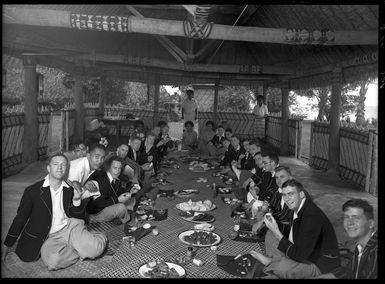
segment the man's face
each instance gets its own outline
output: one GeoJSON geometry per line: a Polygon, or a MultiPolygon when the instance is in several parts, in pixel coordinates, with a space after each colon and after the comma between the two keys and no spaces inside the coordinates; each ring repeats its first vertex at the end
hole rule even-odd
{"type": "Polygon", "coordinates": [[[194,96],[193,92],[189,91],[187,91],[187,96],[190,101],[194,96]]]}
{"type": "Polygon", "coordinates": [[[280,171],[275,173],[275,177],[276,183],[280,189],[281,187],[282,189],[282,184],[288,180],[292,178],[291,177],[286,171],[287,170],[282,170],[280,171]]]}
{"type": "Polygon", "coordinates": [[[168,126],[164,126],[162,129],[162,135],[167,135],[169,132],[169,127],[168,126]]]}
{"type": "Polygon", "coordinates": [[[261,106],[263,102],[263,99],[258,99],[257,102],[259,106],[261,106]]]}
{"type": "Polygon", "coordinates": [[[117,155],[122,158],[126,158],[126,157],[128,153],[129,148],[128,145],[124,144],[122,144],[117,150],[117,155]]]}
{"type": "Polygon", "coordinates": [[[92,152],[87,154],[87,157],[89,161],[91,170],[98,170],[102,165],[104,161],[105,155],[106,154],[104,150],[103,149],[95,148],[92,152]]]}
{"type": "Polygon", "coordinates": [[[297,191],[296,187],[291,186],[287,186],[282,189],[282,196],[284,200],[284,201],[290,210],[294,210],[296,212],[298,210],[302,200],[305,196],[303,191],[299,192],[297,191]]]}
{"type": "Polygon", "coordinates": [[[264,169],[269,172],[273,172],[274,167],[275,165],[274,161],[273,161],[269,158],[271,157],[266,156],[262,157],[262,161],[264,169]]]}
{"type": "Polygon", "coordinates": [[[246,152],[250,152],[250,146],[249,141],[244,141],[242,144],[244,148],[246,151],[246,152]]]}
{"type": "Polygon", "coordinates": [[[257,166],[260,168],[264,168],[263,161],[261,154],[257,154],[254,158],[257,166]]]}
{"type": "Polygon", "coordinates": [[[218,135],[221,136],[224,134],[224,129],[221,127],[217,129],[218,131],[218,135]]]}
{"type": "Polygon", "coordinates": [[[258,146],[254,144],[250,144],[252,145],[249,145],[249,151],[252,156],[253,156],[260,150],[258,146]]]}
{"type": "Polygon", "coordinates": [[[147,142],[149,145],[153,145],[155,140],[155,136],[151,135],[150,135],[146,137],[147,140],[147,142]]]}
{"type": "Polygon", "coordinates": [[[53,157],[50,162],[48,166],[47,164],[47,170],[50,176],[58,180],[62,180],[63,179],[65,174],[66,174],[67,166],[68,166],[67,161],[64,157],[60,156],[55,156],[57,157],[53,157]]]}
{"type": "Polygon", "coordinates": [[[79,144],[79,145],[75,150],[76,156],[79,157],[85,157],[87,153],[87,147],[83,144],[79,144]]]}
{"type": "Polygon", "coordinates": [[[227,149],[228,149],[229,145],[230,145],[230,141],[226,140],[224,140],[223,143],[224,148],[227,149]]]}
{"type": "Polygon", "coordinates": [[[186,127],[186,129],[188,132],[192,132],[193,128],[189,123],[186,127]]]}
{"type": "Polygon", "coordinates": [[[231,145],[235,148],[237,148],[239,144],[239,141],[237,137],[231,137],[231,138],[230,142],[231,140],[231,145]]]}
{"type": "Polygon", "coordinates": [[[122,168],[122,163],[119,161],[113,161],[110,166],[109,171],[113,178],[116,179],[118,178],[121,172],[122,168]]]}
{"type": "Polygon", "coordinates": [[[345,230],[350,238],[357,240],[361,239],[367,235],[370,231],[370,227],[375,225],[374,224],[374,220],[370,220],[366,217],[362,208],[352,207],[347,207],[347,208],[343,214],[344,220],[344,226],[345,230]]]}
{"type": "Polygon", "coordinates": [[[154,134],[157,136],[159,135],[161,131],[159,126],[155,126],[153,129],[154,134]]]}
{"type": "Polygon", "coordinates": [[[225,131],[225,138],[230,141],[231,137],[232,137],[232,133],[228,131],[225,131]]]}
{"type": "Polygon", "coordinates": [[[140,124],[138,124],[136,128],[138,132],[142,132],[144,128],[144,125],[140,124]]]}
{"type": "Polygon", "coordinates": [[[138,151],[140,148],[141,144],[141,140],[137,139],[134,139],[131,144],[133,149],[136,151],[138,151]]]}

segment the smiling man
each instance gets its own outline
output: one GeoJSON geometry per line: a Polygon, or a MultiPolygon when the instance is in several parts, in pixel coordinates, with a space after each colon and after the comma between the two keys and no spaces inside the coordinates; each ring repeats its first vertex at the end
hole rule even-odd
{"type": "Polygon", "coordinates": [[[333,227],[330,221],[323,211],[311,200],[305,196],[307,195],[303,185],[296,180],[292,179],[285,182],[282,186],[282,196],[290,211],[289,220],[291,221],[287,225],[289,232],[288,237],[284,235],[279,228],[277,222],[271,213],[264,216],[264,221],[266,225],[271,231],[278,242],[278,249],[285,255],[281,256],[267,257],[256,251],[251,251],[252,256],[256,258],[265,265],[264,272],[276,278],[306,278],[319,276],[323,273],[328,273],[340,266],[340,261],[337,238],[333,227]]]}
{"type": "Polygon", "coordinates": [[[378,275],[378,234],[375,228],[374,211],[372,206],[367,201],[360,199],[350,199],[342,205],[344,228],[349,237],[355,241],[356,245],[352,259],[352,260],[346,268],[340,267],[330,273],[319,276],[318,278],[336,278],[359,279],[376,279],[378,275]]]}

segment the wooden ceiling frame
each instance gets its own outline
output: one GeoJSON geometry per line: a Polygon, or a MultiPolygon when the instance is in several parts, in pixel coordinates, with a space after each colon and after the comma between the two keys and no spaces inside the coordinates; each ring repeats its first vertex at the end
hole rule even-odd
{"type": "MultiPolygon", "coordinates": [[[[165,36],[161,35],[153,35],[161,44],[178,62],[182,63],[186,61],[187,57],[186,53],[184,52],[170,40],[165,36]]],[[[145,17],[131,5],[126,5],[126,8],[134,15],[143,18],[145,17]]]]}

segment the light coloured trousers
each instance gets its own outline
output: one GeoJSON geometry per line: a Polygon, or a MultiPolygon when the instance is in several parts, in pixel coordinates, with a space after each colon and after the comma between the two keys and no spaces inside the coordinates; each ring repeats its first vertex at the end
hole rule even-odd
{"type": "Polygon", "coordinates": [[[274,258],[273,262],[268,265],[264,268],[264,272],[268,274],[272,273],[276,277],[283,279],[303,279],[317,277],[322,274],[319,269],[315,264],[309,263],[311,264],[301,263],[297,262],[289,258],[285,257],[278,257],[274,258]]]}
{"type": "Polygon", "coordinates": [[[43,244],[41,248],[41,256],[42,260],[47,266],[49,270],[56,270],[68,267],[76,263],[79,258],[84,259],[88,258],[93,259],[101,255],[105,249],[107,242],[107,236],[103,233],[92,233],[87,230],[84,224],[84,220],[73,218],[69,218],[67,225],[59,231],[49,235],[48,239],[43,244]]]}
{"type": "Polygon", "coordinates": [[[111,221],[116,218],[119,218],[122,223],[127,223],[130,219],[130,215],[126,207],[127,206],[122,203],[116,203],[118,204],[111,205],[104,208],[103,210],[96,214],[91,214],[89,215],[90,219],[90,222],[100,222],[111,221]]]}

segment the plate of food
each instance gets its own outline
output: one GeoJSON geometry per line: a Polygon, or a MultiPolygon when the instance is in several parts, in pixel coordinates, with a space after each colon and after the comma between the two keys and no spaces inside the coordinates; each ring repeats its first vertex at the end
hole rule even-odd
{"type": "Polygon", "coordinates": [[[142,265],[139,269],[139,273],[141,277],[146,278],[182,278],[186,276],[186,272],[184,268],[181,266],[175,263],[162,261],[156,261],[154,260],[142,265]]]}
{"type": "Polygon", "coordinates": [[[175,194],[176,195],[180,197],[190,196],[190,195],[194,194],[198,194],[200,191],[197,189],[184,189],[182,190],[176,191],[175,194]]]}
{"type": "Polygon", "coordinates": [[[221,237],[217,234],[212,232],[208,232],[204,230],[189,230],[179,234],[179,240],[185,244],[194,246],[199,247],[205,247],[212,246],[217,244],[221,242],[221,237]]]}
{"type": "Polygon", "coordinates": [[[230,187],[226,187],[219,185],[217,187],[218,194],[219,193],[227,194],[232,192],[232,188],[230,187]]]}
{"type": "Polygon", "coordinates": [[[209,200],[199,201],[194,202],[190,199],[189,201],[180,203],[176,205],[176,208],[183,211],[205,212],[211,211],[215,209],[216,207],[216,205],[211,202],[213,201],[209,200]]]}
{"type": "Polygon", "coordinates": [[[191,211],[184,211],[179,214],[185,221],[186,221],[194,223],[210,223],[215,221],[215,217],[210,214],[197,212],[191,211]]]}

